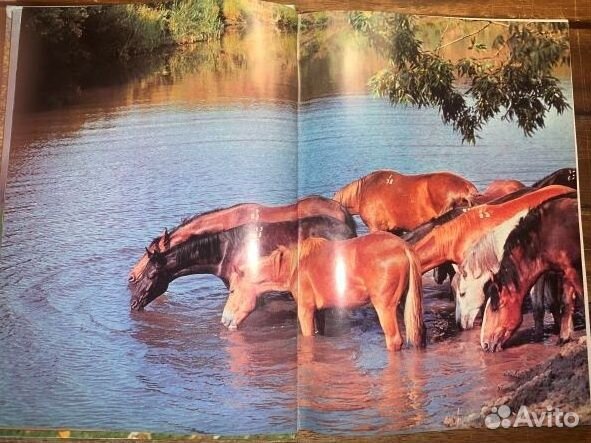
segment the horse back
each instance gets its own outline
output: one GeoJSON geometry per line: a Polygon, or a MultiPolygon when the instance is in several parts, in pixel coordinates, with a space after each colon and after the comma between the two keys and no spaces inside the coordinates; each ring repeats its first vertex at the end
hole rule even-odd
{"type": "Polygon", "coordinates": [[[372,294],[392,288],[408,276],[408,259],[405,251],[409,248],[403,240],[388,232],[375,232],[364,236],[340,241],[329,241],[320,245],[299,262],[298,271],[301,284],[300,291],[308,292],[307,297],[314,295],[314,303],[318,308],[341,307],[351,308],[368,303],[372,294]]]}

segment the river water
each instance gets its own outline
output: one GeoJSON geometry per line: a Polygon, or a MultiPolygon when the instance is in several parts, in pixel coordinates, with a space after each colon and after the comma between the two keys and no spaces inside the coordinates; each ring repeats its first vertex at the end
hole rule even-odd
{"type": "MultiPolygon", "coordinates": [[[[497,122],[488,125],[477,147],[462,146],[450,129],[441,125],[435,111],[395,108],[354,88],[344,95],[313,98],[301,106],[297,125],[295,36],[253,32],[244,36],[228,35],[220,45],[211,43],[184,53],[158,71],[126,83],[86,90],[73,105],[18,116],[11,155],[0,272],[0,426],[36,426],[240,434],[296,432],[296,425],[321,432],[385,432],[404,430],[441,429],[444,416],[479,410],[484,400],[494,397],[497,385],[505,381],[504,371],[530,366],[556,353],[552,335],[542,344],[529,344],[526,333],[519,346],[494,356],[479,352],[477,331],[460,333],[449,325],[454,310],[443,290],[424,276],[429,346],[425,352],[387,353],[375,314],[371,308],[330,316],[327,336],[298,340],[295,306],[288,297],[269,297],[238,331],[228,332],[219,322],[226,295],[224,285],[212,276],[193,276],[175,281],[166,293],[141,313],[130,313],[126,276],[150,239],[188,215],[245,201],[283,205],[311,192],[328,196],[351,180],[378,168],[415,172],[449,169],[463,175],[481,187],[494,178],[515,178],[529,183],[556,169],[574,165],[572,114],[549,117],[545,131],[527,140],[512,126],[497,122]]],[[[304,86],[319,80],[302,78],[304,86]]]]}

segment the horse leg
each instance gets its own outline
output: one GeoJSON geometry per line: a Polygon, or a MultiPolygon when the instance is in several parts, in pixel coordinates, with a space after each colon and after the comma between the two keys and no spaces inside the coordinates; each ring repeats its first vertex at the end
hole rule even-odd
{"type": "Polygon", "coordinates": [[[563,306],[562,305],[562,296],[563,292],[562,275],[554,273],[548,276],[548,283],[545,287],[549,290],[545,294],[545,298],[548,308],[552,315],[554,320],[553,333],[559,334],[561,322],[563,306]]]}
{"type": "Polygon", "coordinates": [[[396,309],[391,306],[379,306],[375,306],[375,307],[379,320],[385,336],[386,346],[389,351],[400,351],[403,344],[403,339],[398,325],[396,313],[396,309]]]}
{"type": "Polygon", "coordinates": [[[308,307],[298,306],[298,317],[303,337],[304,336],[314,336],[314,309],[306,308],[308,307]]]}
{"type": "Polygon", "coordinates": [[[575,305],[575,290],[569,285],[565,285],[564,289],[563,296],[564,309],[562,313],[561,323],[559,337],[557,344],[563,344],[571,340],[571,335],[574,329],[573,324],[573,316],[575,305]]]}
{"type": "Polygon", "coordinates": [[[322,309],[323,310],[316,310],[314,314],[315,327],[315,331],[316,333],[321,335],[325,335],[326,310],[322,309]]]}
{"type": "Polygon", "coordinates": [[[542,275],[536,282],[530,293],[532,303],[534,323],[534,341],[542,341],[544,333],[544,316],[545,312],[544,299],[544,294],[547,275],[542,275]]]}

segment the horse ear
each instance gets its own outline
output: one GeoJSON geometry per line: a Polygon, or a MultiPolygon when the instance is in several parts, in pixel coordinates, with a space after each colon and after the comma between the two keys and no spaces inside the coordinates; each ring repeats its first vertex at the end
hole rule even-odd
{"type": "Polygon", "coordinates": [[[150,260],[154,254],[155,253],[151,252],[146,246],[145,250],[147,255],[150,260]]]}
{"type": "Polygon", "coordinates": [[[169,245],[170,241],[170,236],[168,232],[166,226],[164,229],[163,237],[164,245],[167,246],[169,245]]]}

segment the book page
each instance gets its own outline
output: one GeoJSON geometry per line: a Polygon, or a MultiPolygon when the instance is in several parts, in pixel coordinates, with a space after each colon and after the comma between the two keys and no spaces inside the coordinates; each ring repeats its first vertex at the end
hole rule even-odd
{"type": "Polygon", "coordinates": [[[275,247],[266,229],[277,220],[287,239],[297,240],[297,113],[296,15],[294,9],[252,1],[185,1],[156,5],[126,5],[74,8],[24,8],[17,87],[17,105],[10,158],[0,272],[0,428],[45,429],[40,437],[75,436],[90,428],[110,432],[91,435],[124,438],[150,435],[290,435],[296,429],[296,308],[288,295],[270,297],[237,327],[226,308],[234,269],[244,265],[246,259],[275,247]]]}
{"type": "Polygon", "coordinates": [[[377,435],[474,427],[494,429],[516,426],[556,426],[571,427],[588,420],[589,392],[587,350],[588,320],[579,226],[572,88],[566,22],[494,21],[405,16],[375,12],[320,12],[300,15],[299,54],[300,81],[298,182],[300,195],[316,194],[334,197],[356,218],[358,239],[308,246],[299,266],[298,306],[300,321],[309,312],[324,312],[324,335],[309,328],[298,340],[298,429],[322,435],[377,435]]]}

